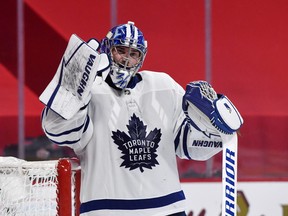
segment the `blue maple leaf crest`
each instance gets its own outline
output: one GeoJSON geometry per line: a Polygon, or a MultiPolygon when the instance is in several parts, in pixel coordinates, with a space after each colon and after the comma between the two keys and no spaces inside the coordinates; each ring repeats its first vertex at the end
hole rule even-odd
{"type": "Polygon", "coordinates": [[[119,150],[121,150],[123,162],[120,167],[124,166],[125,168],[129,168],[129,170],[133,170],[139,168],[141,172],[144,172],[144,168],[151,169],[155,166],[160,164],[156,159],[158,155],[156,154],[159,143],[161,139],[161,129],[156,128],[150,132],[146,137],[146,130],[147,126],[134,114],[133,115],[127,126],[128,130],[128,134],[122,131],[117,130],[116,132],[112,130],[112,137],[119,150]]]}

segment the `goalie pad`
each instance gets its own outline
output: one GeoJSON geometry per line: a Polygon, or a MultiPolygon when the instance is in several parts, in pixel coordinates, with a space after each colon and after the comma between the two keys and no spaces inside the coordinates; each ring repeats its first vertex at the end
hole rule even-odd
{"type": "Polygon", "coordinates": [[[243,119],[237,109],[227,97],[223,95],[217,95],[211,85],[204,81],[195,81],[197,82],[192,82],[187,85],[185,94],[183,98],[183,111],[185,109],[189,111],[188,107],[190,107],[193,111],[188,112],[188,115],[191,115],[191,112],[196,112],[200,115],[205,122],[205,119],[220,132],[226,134],[231,134],[236,131],[241,127],[243,123],[243,119]]]}
{"type": "Polygon", "coordinates": [[[75,115],[80,109],[88,104],[91,98],[91,89],[96,76],[109,68],[110,63],[106,54],[99,54],[96,50],[100,44],[96,40],[92,39],[87,43],[74,34],[70,37],[68,44],[56,73],[51,81],[40,96],[39,99],[48,107],[65,119],[69,119],[75,115]]]}

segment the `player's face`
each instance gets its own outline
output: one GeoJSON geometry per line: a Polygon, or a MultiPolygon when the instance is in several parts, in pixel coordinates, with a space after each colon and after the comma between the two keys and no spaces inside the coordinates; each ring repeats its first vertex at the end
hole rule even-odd
{"type": "Polygon", "coordinates": [[[133,67],[139,63],[141,59],[141,53],[137,50],[129,47],[121,46],[116,46],[112,48],[112,55],[114,62],[126,68],[126,67],[130,68],[133,67]]]}

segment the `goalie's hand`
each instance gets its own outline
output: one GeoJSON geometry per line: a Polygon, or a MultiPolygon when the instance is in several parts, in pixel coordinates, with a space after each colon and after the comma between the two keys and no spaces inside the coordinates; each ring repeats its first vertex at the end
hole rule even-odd
{"type": "Polygon", "coordinates": [[[75,115],[79,110],[80,108],[84,107],[89,103],[91,96],[91,89],[94,81],[97,74],[101,73],[109,69],[110,63],[106,53],[99,54],[96,50],[99,44],[96,40],[92,39],[87,43],[74,34],[70,38],[69,42],[55,75],[52,80],[40,96],[40,101],[44,103],[48,107],[64,118],[69,119],[75,115]]]}
{"type": "Polygon", "coordinates": [[[236,108],[232,103],[226,96],[222,95],[216,93],[210,84],[205,81],[196,81],[194,82],[190,82],[186,87],[186,91],[183,97],[183,109],[186,115],[194,111],[203,115],[202,119],[204,120],[208,118],[208,121],[220,132],[226,134],[231,134],[239,129],[243,125],[243,120],[240,114],[236,108]]]}

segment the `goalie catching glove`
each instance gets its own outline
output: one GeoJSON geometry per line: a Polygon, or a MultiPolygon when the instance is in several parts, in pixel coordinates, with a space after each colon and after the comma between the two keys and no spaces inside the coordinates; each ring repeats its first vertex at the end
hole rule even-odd
{"type": "Polygon", "coordinates": [[[231,134],[239,129],[243,125],[243,120],[240,114],[236,108],[232,103],[226,96],[218,94],[218,96],[210,84],[205,81],[197,81],[189,83],[186,87],[186,91],[183,97],[183,103],[182,107],[187,117],[192,121],[192,125],[197,129],[203,131],[203,128],[198,124],[193,122],[193,115],[194,117],[196,112],[200,117],[196,118],[201,120],[203,125],[211,124],[220,132],[226,134],[231,134]]]}
{"type": "Polygon", "coordinates": [[[100,54],[96,51],[99,45],[99,44],[96,40],[92,39],[87,43],[82,40],[74,34],[70,38],[67,47],[54,77],[40,96],[40,101],[44,103],[48,107],[64,118],[69,119],[75,115],[80,109],[88,104],[91,98],[91,89],[96,76],[109,68],[110,63],[106,53],[100,54]]]}

